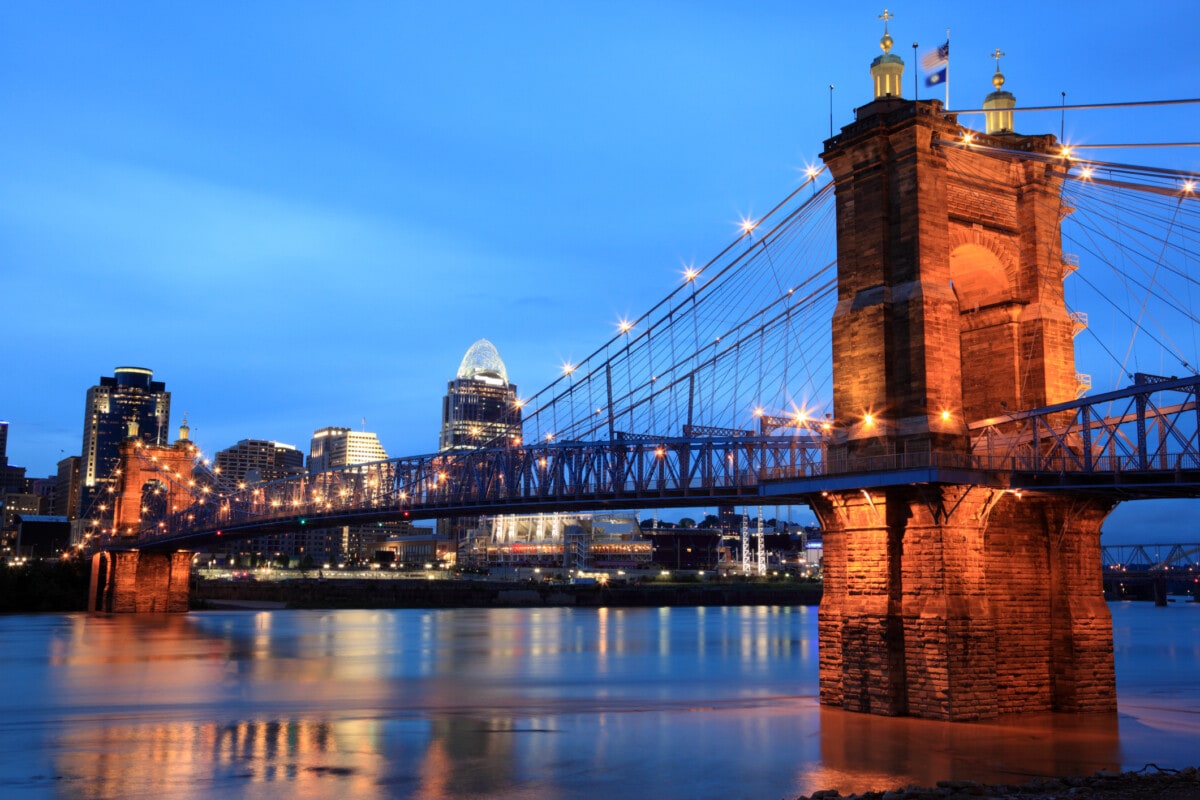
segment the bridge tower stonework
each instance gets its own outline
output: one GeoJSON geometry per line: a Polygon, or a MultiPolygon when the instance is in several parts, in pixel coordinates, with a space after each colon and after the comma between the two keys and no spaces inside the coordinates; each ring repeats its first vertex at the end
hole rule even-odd
{"type": "Polygon", "coordinates": [[[185,551],[157,552],[130,549],[126,550],[104,550],[94,554],[89,591],[88,610],[92,612],[127,613],[143,613],[162,612],[179,613],[188,611],[190,583],[191,553],[185,551]]]}
{"type": "MultiPolygon", "coordinates": [[[[828,447],[830,467],[888,469],[893,477],[910,468],[968,464],[968,422],[1076,398],[1072,321],[1064,305],[1060,222],[1068,211],[1060,199],[1061,172],[1054,136],[1021,136],[1002,129],[964,143],[964,130],[938,101],[907,101],[878,88],[875,99],[826,144],[823,156],[835,183],[838,245],[838,300],[833,320],[834,415],[841,426],[828,447]],[[1014,158],[1012,149],[1052,156],[1044,159],[1014,158]]],[[[1103,598],[1099,534],[1113,501],[1082,496],[1026,496],[948,478],[943,471],[936,480],[901,479],[823,493],[810,499],[824,530],[825,593],[819,612],[821,702],[863,712],[954,720],[977,719],[1015,711],[1115,711],[1111,618],[1103,598]]]]}
{"type": "MultiPolygon", "coordinates": [[[[113,522],[114,536],[129,536],[137,533],[140,529],[145,489],[149,486],[158,485],[168,511],[180,510],[171,506],[178,504],[180,494],[187,494],[183,487],[191,478],[197,448],[188,439],[189,430],[186,421],[180,428],[180,438],[171,446],[148,445],[132,435],[119,445],[120,465],[115,497],[113,522]]],[[[185,505],[191,502],[190,495],[186,498],[185,505]]]]}
{"type": "MultiPolygon", "coordinates": [[[[104,549],[93,556],[88,605],[90,612],[186,612],[188,607],[191,561],[191,554],[185,551],[156,552],[131,547],[119,549],[104,549]]],[[[132,543],[141,526],[145,490],[149,486],[159,486],[168,511],[174,510],[185,483],[191,480],[196,448],[188,439],[189,429],[185,420],[179,431],[179,439],[171,446],[147,445],[136,437],[136,429],[131,430],[131,436],[120,444],[119,476],[114,497],[112,541],[119,543],[123,539],[132,543]]]]}

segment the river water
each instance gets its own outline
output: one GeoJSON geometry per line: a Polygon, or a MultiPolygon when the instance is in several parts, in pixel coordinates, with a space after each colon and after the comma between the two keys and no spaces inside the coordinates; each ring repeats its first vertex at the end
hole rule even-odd
{"type": "Polygon", "coordinates": [[[1120,711],[1109,715],[1041,715],[969,725],[868,717],[818,706],[816,608],[802,607],[203,612],[169,616],[31,615],[0,617],[0,798],[343,798],[703,798],[775,800],[834,786],[846,792],[957,778],[1016,783],[1035,776],[1195,763],[1200,755],[1200,605],[1113,604],[1120,711]]]}

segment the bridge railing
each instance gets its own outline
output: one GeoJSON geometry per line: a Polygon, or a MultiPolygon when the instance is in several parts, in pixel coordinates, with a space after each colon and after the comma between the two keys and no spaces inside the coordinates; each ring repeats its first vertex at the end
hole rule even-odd
{"type": "Polygon", "coordinates": [[[840,458],[830,457],[826,435],[812,431],[775,435],[678,438],[645,437],[599,442],[557,442],[399,458],[291,478],[201,499],[155,526],[167,534],[261,524],[282,520],[331,519],[407,511],[422,516],[450,513],[503,513],[505,505],[532,507],[595,501],[645,504],[655,500],[696,503],[733,502],[756,496],[763,481],[928,468],[971,470],[988,474],[1000,485],[1018,474],[1044,488],[1079,485],[1079,475],[1120,483],[1123,476],[1179,474],[1200,471],[1197,395],[1200,378],[1154,379],[1141,375],[1137,384],[1121,391],[972,424],[971,452],[930,451],[840,458]]]}
{"type": "Polygon", "coordinates": [[[1137,373],[1133,386],[1070,402],[971,423],[972,451],[978,457],[1010,459],[1018,470],[1045,472],[1080,472],[1085,473],[1178,470],[1193,470],[1200,461],[1200,407],[1196,402],[1200,387],[1200,376],[1170,379],[1137,373]]]}

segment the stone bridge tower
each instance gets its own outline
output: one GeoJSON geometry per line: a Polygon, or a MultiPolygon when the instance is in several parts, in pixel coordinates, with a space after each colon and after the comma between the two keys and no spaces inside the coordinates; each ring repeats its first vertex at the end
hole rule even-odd
{"type": "Polygon", "coordinates": [[[184,612],[188,610],[191,554],[185,551],[155,552],[137,549],[135,538],[141,527],[143,496],[149,486],[160,490],[168,512],[187,494],[185,487],[191,479],[196,448],[188,439],[189,430],[185,419],[180,428],[179,439],[170,447],[147,445],[137,438],[136,423],[131,424],[130,438],[120,444],[120,472],[114,502],[113,533],[108,546],[93,556],[88,608],[94,612],[184,612]],[[123,539],[128,542],[127,549],[119,549],[123,539]]]}
{"type": "Polygon", "coordinates": [[[119,473],[114,501],[113,538],[137,534],[141,525],[144,494],[149,487],[160,492],[168,513],[178,509],[171,506],[191,504],[191,497],[185,488],[192,477],[193,464],[196,457],[196,448],[189,439],[189,429],[185,419],[179,430],[179,439],[171,446],[148,445],[136,437],[136,423],[131,423],[130,436],[120,444],[119,473]]]}
{"type": "Polygon", "coordinates": [[[833,320],[834,415],[841,426],[829,449],[830,465],[851,472],[886,468],[888,478],[866,476],[862,485],[810,498],[825,531],[825,595],[820,612],[821,701],[854,710],[945,719],[972,719],[1021,710],[1112,710],[1116,708],[1110,620],[1102,594],[1098,531],[1114,502],[1086,497],[1021,497],[970,482],[968,422],[1076,398],[1072,323],[1064,304],[1060,222],[1067,212],[1059,195],[1064,174],[1054,136],[1022,136],[1011,132],[1012,100],[998,71],[985,135],[966,130],[936,101],[907,101],[899,96],[903,66],[885,32],[882,55],[871,65],[875,96],[826,146],[822,155],[835,181],[838,247],[838,300],[833,320]]]}

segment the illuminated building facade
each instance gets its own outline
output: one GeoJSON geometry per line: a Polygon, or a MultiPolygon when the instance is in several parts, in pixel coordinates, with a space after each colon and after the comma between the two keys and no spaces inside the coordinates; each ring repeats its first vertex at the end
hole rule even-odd
{"type": "Polygon", "coordinates": [[[79,505],[81,466],[81,456],[69,456],[58,462],[54,495],[52,506],[52,514],[74,520],[77,516],[79,505]]]}
{"type": "Polygon", "coordinates": [[[489,446],[493,447],[521,443],[521,412],[517,398],[517,386],[509,382],[506,368],[495,347],[486,339],[479,339],[467,350],[454,380],[450,381],[443,402],[442,425],[439,443],[439,451],[471,449],[489,446]]]}
{"type": "Polygon", "coordinates": [[[483,519],[463,548],[465,558],[472,563],[490,566],[522,566],[569,569],[633,568],[648,565],[652,559],[652,543],[643,538],[636,515],[556,514],[508,515],[483,519]]]}
{"type": "Polygon", "coordinates": [[[130,436],[131,423],[136,425],[136,436],[147,444],[167,445],[169,432],[170,397],[163,382],[154,381],[152,370],[138,367],[118,367],[112,377],[101,377],[98,384],[89,388],[86,397],[80,469],[80,495],[77,516],[89,509],[95,497],[114,483],[112,472],[120,460],[119,445],[130,436]]]}
{"type": "MultiPolygon", "coordinates": [[[[369,560],[384,540],[398,529],[407,529],[408,522],[330,527],[299,527],[290,532],[252,539],[227,549],[225,554],[242,558],[253,557],[259,562],[277,557],[285,557],[303,562],[307,559],[315,566],[369,560]]],[[[315,473],[337,468],[386,460],[388,456],[375,433],[356,431],[342,427],[325,427],[314,432],[310,445],[308,472],[315,473]]],[[[248,477],[254,468],[248,464],[255,459],[272,459],[271,471],[288,470],[275,477],[283,477],[297,467],[300,453],[289,445],[253,440],[244,440],[229,450],[243,450],[242,455],[231,457],[231,465],[240,462],[247,465],[248,472],[239,480],[249,483],[248,477]]],[[[263,470],[261,480],[271,480],[263,470]]],[[[231,476],[222,468],[222,474],[231,476]]],[[[221,465],[219,453],[217,464],[221,465]]]]}
{"type": "Polygon", "coordinates": [[[310,452],[308,462],[308,473],[316,473],[335,468],[385,460],[389,457],[374,433],[338,427],[327,427],[314,432],[310,445],[310,452]]]}
{"type": "Polygon", "coordinates": [[[304,453],[292,445],[267,440],[243,439],[233,446],[218,452],[214,459],[215,466],[223,477],[232,482],[250,484],[277,480],[304,472],[304,453]]]}

